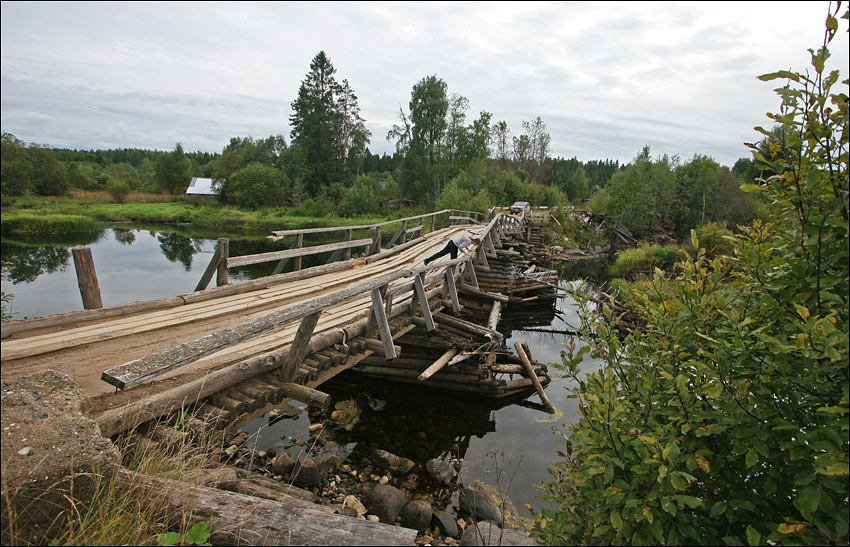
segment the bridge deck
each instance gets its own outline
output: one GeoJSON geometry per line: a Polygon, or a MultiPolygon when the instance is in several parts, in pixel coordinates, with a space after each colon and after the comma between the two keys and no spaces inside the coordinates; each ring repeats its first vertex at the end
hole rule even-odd
{"type": "MultiPolygon", "coordinates": [[[[59,370],[74,378],[87,396],[107,399],[114,388],[100,379],[102,371],[199,338],[214,332],[241,324],[322,295],[338,291],[373,278],[421,265],[423,258],[442,248],[449,239],[461,233],[480,231],[480,227],[454,226],[433,233],[404,251],[358,268],[323,274],[307,279],[282,283],[241,294],[226,296],[167,309],[133,313],[128,315],[14,334],[2,341],[2,379],[28,375],[43,369],[59,370]]],[[[300,322],[296,321],[206,356],[192,363],[169,372],[149,383],[132,389],[138,397],[199,377],[210,371],[291,343],[300,322]]],[[[357,317],[368,313],[371,302],[369,293],[324,310],[314,332],[318,333],[344,327],[357,317]]]]}

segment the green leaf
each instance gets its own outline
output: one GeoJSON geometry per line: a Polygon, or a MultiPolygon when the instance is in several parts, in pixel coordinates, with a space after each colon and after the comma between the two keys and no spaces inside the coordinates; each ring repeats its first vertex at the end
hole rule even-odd
{"type": "Polygon", "coordinates": [[[755,449],[750,448],[747,452],[745,458],[745,463],[747,468],[754,466],[758,461],[758,454],[755,449]]]}
{"type": "Polygon", "coordinates": [[[663,510],[668,513],[674,517],[676,516],[677,510],[676,505],[672,499],[668,497],[664,497],[661,501],[661,505],[663,510]]]}
{"type": "Polygon", "coordinates": [[[750,525],[748,525],[746,529],[746,533],[747,539],[749,545],[759,545],[761,541],[761,534],[750,525]]]}
{"type": "Polygon", "coordinates": [[[727,508],[726,502],[717,502],[710,508],[710,517],[715,518],[725,512],[727,508]]]}
{"type": "Polygon", "coordinates": [[[620,515],[616,510],[612,510],[610,518],[611,523],[614,527],[618,531],[622,530],[623,526],[623,521],[620,515]]]}
{"type": "Polygon", "coordinates": [[[683,495],[676,495],[672,497],[679,502],[693,509],[703,506],[702,500],[698,498],[693,496],[683,495]]]}
{"type": "Polygon", "coordinates": [[[819,506],[821,498],[821,489],[819,485],[814,485],[803,489],[797,494],[796,501],[799,509],[804,513],[808,515],[813,515],[817,510],[819,506]]]}
{"type": "Polygon", "coordinates": [[[677,490],[684,491],[687,487],[688,483],[686,479],[682,475],[682,473],[678,472],[673,472],[670,476],[670,481],[672,486],[677,490]]]}

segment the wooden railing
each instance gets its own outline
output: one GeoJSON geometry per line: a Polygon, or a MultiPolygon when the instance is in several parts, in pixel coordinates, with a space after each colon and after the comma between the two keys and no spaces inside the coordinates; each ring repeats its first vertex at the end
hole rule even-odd
{"type": "Polygon", "coordinates": [[[216,286],[223,286],[229,283],[228,268],[274,261],[279,261],[272,275],[282,272],[291,258],[294,262],[292,271],[299,271],[302,266],[302,257],[331,252],[331,256],[326,260],[327,264],[341,260],[351,259],[351,249],[363,248],[367,257],[382,251],[382,229],[387,226],[401,224],[384,248],[389,249],[393,247],[424,236],[425,219],[430,218],[430,232],[434,232],[436,216],[447,214],[446,226],[469,223],[478,223],[486,216],[478,212],[448,209],[416,216],[393,220],[375,224],[273,231],[269,239],[277,240],[290,236],[296,236],[290,247],[286,250],[232,257],[229,256],[229,240],[223,238],[218,240],[218,244],[209,264],[195,289],[196,292],[206,289],[214,274],[216,274],[216,286]],[[343,238],[341,242],[304,247],[304,236],[311,234],[324,234],[343,231],[343,238]],[[352,240],[354,231],[372,231],[371,237],[362,239],[352,240]]]}

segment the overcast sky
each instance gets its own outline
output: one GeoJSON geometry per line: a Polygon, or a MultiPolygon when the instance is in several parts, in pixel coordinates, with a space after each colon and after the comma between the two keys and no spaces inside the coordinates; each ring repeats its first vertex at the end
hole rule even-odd
{"type": "MultiPolygon", "coordinates": [[[[469,98],[468,124],[483,110],[508,123],[513,135],[522,133],[521,121],[541,116],[550,132],[552,157],[629,161],[647,144],[654,155],[678,155],[686,161],[699,152],[729,166],[749,154],[743,143],[759,140],[752,127],[770,124],[764,113],[777,110],[776,82],[762,83],[755,76],[782,69],[804,70],[811,65],[807,49],[821,46],[828,2],[815,2],[569,3],[504,2],[486,3],[323,3],[179,3],[2,2],[2,129],[27,142],[66,148],[140,148],[170,150],[179,141],[187,151],[221,152],[231,137],[284,135],[289,143],[291,105],[315,55],[323,49],[337,70],[337,80],[347,79],[358,96],[362,115],[372,133],[371,152],[392,152],[394,144],[385,140],[401,106],[407,111],[412,85],[433,73],[447,82],[449,92],[469,98]]],[[[841,35],[832,42],[832,62],[847,78],[848,46],[843,22],[841,35]]]]}

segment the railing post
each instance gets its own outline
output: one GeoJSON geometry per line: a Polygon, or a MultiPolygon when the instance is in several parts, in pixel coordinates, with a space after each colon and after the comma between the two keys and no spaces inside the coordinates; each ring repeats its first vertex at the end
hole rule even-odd
{"type": "MultiPolygon", "coordinates": [[[[436,328],[427,298],[427,294],[425,290],[424,279],[424,273],[419,273],[414,280],[414,300],[418,301],[425,322],[426,330],[429,331],[434,331],[436,328]]],[[[411,310],[415,312],[415,307],[412,305],[411,310]]]]}
{"type": "Polygon", "coordinates": [[[430,229],[430,233],[434,231],[436,215],[431,215],[430,229]]]}
{"type": "MultiPolygon", "coordinates": [[[[294,262],[293,271],[299,271],[302,267],[302,256],[294,257],[294,262]]],[[[299,249],[303,247],[303,233],[296,234],[295,248],[299,249]]]]}
{"type": "Polygon", "coordinates": [[[72,251],[79,288],[84,308],[87,309],[97,309],[102,307],[101,295],[90,248],[74,248],[72,251]]]}
{"type": "Polygon", "coordinates": [[[391,330],[388,321],[382,296],[382,292],[386,292],[387,286],[380,288],[373,289],[371,293],[372,303],[372,310],[376,325],[380,335],[380,339],[383,346],[385,359],[389,360],[397,357],[396,349],[393,342],[391,330]]]}
{"type": "Polygon", "coordinates": [[[373,237],[372,245],[370,247],[368,254],[370,255],[375,254],[381,251],[381,227],[376,225],[375,229],[375,233],[373,237]]]}
{"type": "Polygon", "coordinates": [[[452,265],[447,266],[445,271],[446,281],[446,287],[448,288],[449,296],[451,300],[453,310],[456,314],[461,310],[454,278],[454,266],[452,265]]]}
{"type": "Polygon", "coordinates": [[[477,289],[480,288],[477,280],[477,276],[475,272],[474,261],[470,261],[467,268],[466,272],[470,280],[470,284],[477,289]]]}
{"type": "Polygon", "coordinates": [[[229,256],[229,239],[225,238],[220,238],[218,241],[220,253],[220,259],[218,264],[217,273],[216,286],[222,286],[227,285],[229,281],[227,265],[227,260],[229,256]]]}

